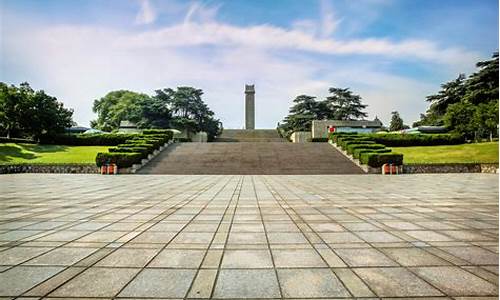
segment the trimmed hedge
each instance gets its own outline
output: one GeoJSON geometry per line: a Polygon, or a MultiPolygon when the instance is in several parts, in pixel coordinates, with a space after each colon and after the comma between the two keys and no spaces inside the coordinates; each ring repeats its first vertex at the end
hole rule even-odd
{"type": "Polygon", "coordinates": [[[123,147],[109,148],[108,150],[111,154],[111,152],[116,153],[116,152],[125,153],[141,153],[143,157],[143,158],[147,158],[148,155],[153,153],[154,149],[153,148],[143,147],[139,147],[135,146],[133,147],[123,147]]]}
{"type": "Polygon", "coordinates": [[[362,153],[360,156],[360,161],[362,164],[366,164],[372,167],[380,167],[385,164],[387,163],[397,165],[402,165],[403,163],[403,156],[402,154],[394,153],[383,153],[365,152],[367,153],[362,153]]]}
{"type": "Polygon", "coordinates": [[[139,164],[143,158],[147,158],[149,154],[153,153],[153,152],[171,139],[172,135],[171,131],[155,130],[144,130],[148,133],[139,135],[135,135],[117,144],[117,147],[109,149],[109,153],[98,153],[96,159],[96,163],[99,167],[107,163],[115,163],[120,168],[125,168],[130,167],[134,164],[139,164]]]}
{"type": "Polygon", "coordinates": [[[392,150],[388,148],[376,149],[358,148],[353,150],[353,158],[358,159],[360,158],[361,153],[369,153],[367,152],[376,153],[387,153],[392,152],[392,150]]]}
{"type": "Polygon", "coordinates": [[[371,134],[366,136],[368,136],[378,143],[390,147],[399,147],[422,146],[447,145],[461,144],[465,143],[465,139],[463,136],[455,134],[371,134]]]}
{"type": "Polygon", "coordinates": [[[337,143],[343,150],[347,150],[347,147],[352,144],[367,144],[365,145],[371,144],[375,144],[375,142],[370,140],[362,139],[350,139],[346,140],[343,140],[337,143]]]}
{"type": "Polygon", "coordinates": [[[71,134],[60,134],[62,135],[46,136],[42,136],[39,143],[44,144],[68,145],[75,146],[115,146],[119,144],[124,143],[132,138],[139,136],[139,134],[71,134]]]}
{"type": "Polygon", "coordinates": [[[337,142],[337,138],[339,137],[346,136],[355,136],[358,134],[355,132],[333,132],[335,133],[330,133],[328,134],[328,138],[334,142],[337,142]]]}
{"type": "Polygon", "coordinates": [[[309,138],[308,141],[311,142],[327,142],[330,140],[327,138],[309,138]]]}
{"type": "Polygon", "coordinates": [[[0,137],[0,143],[23,143],[32,144],[36,144],[37,142],[33,140],[20,138],[14,138],[0,137]]]}
{"type": "Polygon", "coordinates": [[[360,143],[360,144],[355,143],[353,144],[349,143],[346,148],[348,149],[346,150],[348,154],[353,154],[354,150],[357,149],[384,149],[385,147],[384,145],[380,144],[369,143],[369,144],[360,143]]]}
{"type": "Polygon", "coordinates": [[[165,129],[145,129],[141,132],[145,135],[167,135],[171,138],[173,135],[172,131],[165,129]]]}
{"type": "Polygon", "coordinates": [[[100,167],[108,163],[113,163],[121,168],[125,168],[130,167],[134,164],[140,164],[143,157],[141,153],[137,153],[131,152],[133,153],[98,153],[96,157],[96,163],[98,167],[100,167]]]}

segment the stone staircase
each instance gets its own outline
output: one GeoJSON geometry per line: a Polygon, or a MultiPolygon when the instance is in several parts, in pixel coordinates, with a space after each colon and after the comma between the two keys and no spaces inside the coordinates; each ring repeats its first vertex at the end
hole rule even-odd
{"type": "Polygon", "coordinates": [[[216,142],[288,142],[279,136],[277,130],[273,129],[257,129],[251,130],[229,129],[224,129],[221,135],[217,137],[216,142]]]}
{"type": "Polygon", "coordinates": [[[269,175],[274,174],[290,175],[305,174],[363,174],[362,170],[347,158],[330,145],[326,143],[288,143],[279,137],[275,130],[253,130],[247,133],[236,130],[225,130],[224,134],[217,140],[227,142],[202,143],[178,143],[171,145],[140,170],[137,174],[245,174],[250,175],[265,174],[269,175]]]}

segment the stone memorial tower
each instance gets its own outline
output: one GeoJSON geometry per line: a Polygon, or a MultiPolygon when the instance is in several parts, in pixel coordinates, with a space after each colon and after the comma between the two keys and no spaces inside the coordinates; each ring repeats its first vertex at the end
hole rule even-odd
{"type": "Polygon", "coordinates": [[[255,90],[254,85],[245,85],[245,129],[247,130],[251,130],[255,129],[255,90]]]}

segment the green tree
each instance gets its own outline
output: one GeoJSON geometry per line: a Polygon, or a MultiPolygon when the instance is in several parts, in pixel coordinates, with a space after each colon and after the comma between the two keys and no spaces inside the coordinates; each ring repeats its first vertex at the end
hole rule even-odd
{"type": "Polygon", "coordinates": [[[50,135],[62,132],[68,127],[73,124],[72,117],[73,111],[65,108],[61,102],[58,102],[56,98],[46,94],[43,90],[38,91],[34,91],[28,83],[23,83],[18,87],[0,82],[0,127],[8,137],[14,136],[27,137],[38,139],[42,134],[46,134],[50,135]]]}
{"type": "Polygon", "coordinates": [[[498,100],[494,100],[487,103],[482,103],[477,106],[474,114],[473,121],[476,125],[479,130],[478,135],[481,136],[488,136],[490,141],[492,141],[494,136],[497,136],[498,130],[499,106],[498,100]]]}
{"type": "Polygon", "coordinates": [[[57,101],[55,97],[48,95],[42,90],[39,90],[29,96],[28,100],[29,108],[25,111],[28,117],[23,120],[23,128],[25,132],[30,134],[33,138],[37,139],[42,135],[48,135],[50,136],[59,133],[64,132],[65,128],[71,127],[73,125],[72,116],[74,110],[66,109],[62,103],[57,101]]]}
{"type": "Polygon", "coordinates": [[[404,126],[403,120],[400,116],[399,112],[395,111],[394,111],[391,113],[392,115],[389,130],[392,131],[397,131],[405,129],[405,124],[404,126]]]}
{"type": "Polygon", "coordinates": [[[464,135],[467,138],[476,138],[477,125],[474,121],[474,117],[476,109],[475,106],[465,101],[460,102],[449,105],[446,113],[443,118],[444,122],[444,125],[452,130],[452,132],[464,135]]]}
{"type": "Polygon", "coordinates": [[[333,119],[340,120],[351,120],[356,119],[363,118],[367,117],[367,113],[363,111],[367,106],[360,101],[362,100],[361,96],[353,94],[348,88],[330,88],[329,91],[331,94],[331,96],[327,97],[325,102],[332,113],[333,119]]]}
{"type": "Polygon", "coordinates": [[[473,104],[487,103],[493,100],[498,100],[499,90],[499,56],[498,52],[495,52],[490,60],[478,62],[475,66],[479,68],[479,70],[471,75],[466,82],[466,94],[464,98],[468,101],[473,104]]]}
{"type": "Polygon", "coordinates": [[[21,84],[20,88],[13,85],[8,85],[0,81],[0,126],[8,138],[22,131],[21,122],[25,116],[25,109],[27,105],[27,93],[32,91],[28,84],[21,84]]]}
{"type": "Polygon", "coordinates": [[[128,120],[138,124],[143,120],[143,106],[147,103],[152,103],[152,101],[148,95],[125,90],[111,91],[103,97],[99,99],[94,100],[93,111],[98,114],[97,119],[92,123],[93,127],[106,131],[110,131],[116,129],[118,129],[121,121],[128,120]]]}
{"type": "Polygon", "coordinates": [[[460,74],[455,80],[445,83],[441,85],[441,90],[436,94],[427,96],[425,101],[430,102],[429,108],[425,114],[421,115],[421,120],[415,123],[414,122],[414,127],[422,125],[427,125],[440,126],[444,124],[443,117],[446,112],[449,105],[460,102],[465,95],[466,91],[465,78],[466,80],[465,74],[460,74]]]}
{"type": "Polygon", "coordinates": [[[213,140],[221,132],[222,128],[220,121],[214,117],[214,112],[209,109],[202,99],[203,91],[192,87],[183,86],[176,89],[166,88],[161,90],[157,90],[154,98],[160,99],[167,104],[172,114],[171,125],[178,129],[184,129],[193,132],[202,131],[206,132],[209,140],[213,140]]]}
{"type": "Polygon", "coordinates": [[[498,134],[498,83],[499,74],[498,61],[499,59],[498,52],[495,52],[490,60],[482,61],[476,64],[478,71],[474,73],[467,78],[462,74],[455,80],[442,85],[442,89],[435,95],[428,96],[427,101],[431,102],[426,114],[422,114],[420,121],[414,123],[413,126],[426,125],[444,125],[454,132],[462,134],[469,138],[478,139],[489,135],[490,139],[498,134]]]}

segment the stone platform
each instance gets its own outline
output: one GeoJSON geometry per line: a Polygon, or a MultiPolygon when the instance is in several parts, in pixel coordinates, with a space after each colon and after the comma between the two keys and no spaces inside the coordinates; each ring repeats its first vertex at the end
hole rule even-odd
{"type": "Polygon", "coordinates": [[[202,298],[224,299],[291,298],[297,299],[362,298],[424,298],[498,297],[498,174],[457,174],[382,176],[378,175],[258,176],[229,175],[225,176],[126,176],[17,174],[0,176],[0,298],[9,299],[20,296],[34,298],[84,298],[101,299],[122,298],[161,299],[202,298]]]}

